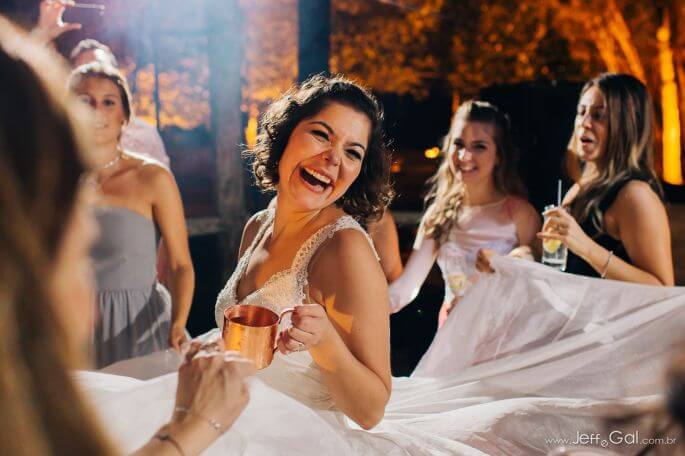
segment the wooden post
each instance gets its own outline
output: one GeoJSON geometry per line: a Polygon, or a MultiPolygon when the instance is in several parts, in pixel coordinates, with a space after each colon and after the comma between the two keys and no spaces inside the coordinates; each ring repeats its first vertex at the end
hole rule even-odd
{"type": "Polygon", "coordinates": [[[243,163],[240,148],[242,137],[241,103],[242,99],[241,82],[241,66],[243,58],[243,20],[237,0],[207,0],[208,42],[208,62],[210,74],[210,97],[212,128],[216,158],[216,181],[217,205],[222,231],[222,249],[224,253],[224,272],[229,273],[235,265],[243,226],[247,218],[245,201],[243,163]]]}
{"type": "Polygon", "coordinates": [[[329,73],[329,66],[331,19],[330,0],[298,0],[298,81],[301,82],[311,75],[323,72],[329,73]]]}

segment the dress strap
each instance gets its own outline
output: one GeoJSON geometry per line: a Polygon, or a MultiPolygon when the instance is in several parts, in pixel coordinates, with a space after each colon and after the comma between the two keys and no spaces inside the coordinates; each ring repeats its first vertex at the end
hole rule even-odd
{"type": "Polygon", "coordinates": [[[249,258],[256,247],[261,240],[264,236],[268,228],[270,228],[274,219],[275,211],[274,209],[265,209],[255,215],[255,220],[261,223],[258,231],[248,248],[245,252],[243,256],[247,256],[249,258]],[[249,251],[249,254],[246,253],[249,251]]]}
{"type": "Polygon", "coordinates": [[[311,236],[299,249],[293,261],[292,268],[295,274],[299,296],[298,302],[303,302],[306,297],[305,291],[308,284],[308,269],[310,261],[321,246],[337,232],[346,229],[351,229],[359,231],[364,234],[377,260],[380,260],[370,236],[353,217],[346,215],[336,220],[334,223],[324,226],[311,236]]]}
{"type": "Polygon", "coordinates": [[[271,227],[274,217],[275,209],[266,209],[254,215],[254,220],[260,222],[260,226],[254,238],[251,243],[240,258],[234,272],[218,295],[215,307],[215,317],[218,327],[221,328],[223,324],[223,312],[229,307],[237,303],[237,295],[236,291],[237,285],[244,272],[247,267],[250,258],[254,250],[265,234],[268,228],[271,227]]]}
{"type": "Polygon", "coordinates": [[[255,221],[260,222],[260,226],[255,236],[250,244],[241,257],[236,268],[238,278],[240,278],[248,264],[254,250],[265,234],[268,228],[270,228],[273,220],[275,211],[272,209],[266,209],[255,214],[255,221]]]}
{"type": "Polygon", "coordinates": [[[504,202],[504,208],[506,212],[509,219],[513,221],[516,212],[520,206],[521,202],[518,198],[511,196],[507,196],[504,202]]]}

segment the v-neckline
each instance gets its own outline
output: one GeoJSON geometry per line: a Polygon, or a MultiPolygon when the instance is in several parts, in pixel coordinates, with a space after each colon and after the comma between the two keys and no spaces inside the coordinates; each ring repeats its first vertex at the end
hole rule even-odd
{"type": "Polygon", "coordinates": [[[242,298],[238,298],[238,291],[240,283],[243,278],[248,267],[251,258],[260,241],[266,236],[267,232],[273,225],[275,211],[270,209],[269,217],[260,229],[251,244],[243,255],[244,259],[241,259],[239,266],[241,266],[232,291],[232,295],[233,301],[237,304],[243,303],[274,282],[294,271],[299,262],[303,249],[315,238],[326,229],[336,225],[342,219],[349,216],[344,215],[318,229],[301,244],[294,256],[289,267],[278,271],[270,275],[262,285],[257,287],[242,298]]]}

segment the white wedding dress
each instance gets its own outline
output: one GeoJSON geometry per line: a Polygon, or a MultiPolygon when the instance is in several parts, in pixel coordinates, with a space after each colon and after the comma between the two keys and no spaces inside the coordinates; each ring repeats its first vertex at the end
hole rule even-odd
{"type": "MultiPolygon", "coordinates": [[[[601,416],[623,412],[626,406],[656,404],[664,387],[661,375],[673,342],[685,326],[685,290],[651,287],[572,277],[529,262],[498,258],[494,261],[498,273],[480,279],[436,337],[458,328],[460,337],[451,334],[452,350],[428,354],[422,373],[435,372],[439,377],[394,378],[392,395],[382,422],[370,431],[362,430],[336,409],[315,363],[307,352],[276,356],[273,363],[250,381],[250,404],[232,427],[205,454],[240,455],[486,455],[543,455],[566,438],[572,440],[580,433],[601,432],[601,416]]],[[[112,365],[103,372],[82,372],[76,375],[114,439],[127,452],[143,444],[171,416],[177,379],[178,354],[166,351],[112,365]]],[[[351,217],[344,217],[315,234],[298,252],[291,268],[270,278],[265,285],[242,301],[279,310],[303,301],[308,262],[319,246],[340,230],[361,228],[351,217]]],[[[217,325],[222,326],[223,309],[236,303],[236,288],[256,243],[270,229],[273,212],[263,212],[261,229],[217,300],[217,325]]],[[[219,337],[219,329],[201,336],[207,340],[219,337]]]]}

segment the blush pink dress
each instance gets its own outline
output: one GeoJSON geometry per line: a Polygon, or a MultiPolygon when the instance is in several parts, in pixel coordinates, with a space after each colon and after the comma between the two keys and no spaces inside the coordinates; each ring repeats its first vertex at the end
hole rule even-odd
{"type": "Polygon", "coordinates": [[[513,217],[519,205],[525,202],[521,199],[510,195],[499,201],[485,205],[465,207],[459,217],[457,225],[449,234],[448,240],[438,247],[435,240],[423,236],[421,227],[414,244],[414,250],[401,276],[389,286],[390,302],[393,311],[397,311],[407,305],[415,299],[435,261],[439,265],[445,285],[445,293],[439,319],[440,327],[447,317],[447,310],[454,299],[462,297],[478,279],[479,275],[475,268],[477,252],[481,249],[490,249],[502,255],[506,255],[519,244],[516,228],[513,217]]]}

